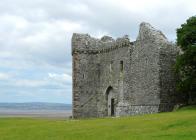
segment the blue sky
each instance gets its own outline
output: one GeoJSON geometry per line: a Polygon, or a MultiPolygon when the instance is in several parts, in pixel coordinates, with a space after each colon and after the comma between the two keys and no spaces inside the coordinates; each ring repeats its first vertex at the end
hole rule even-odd
{"type": "Polygon", "coordinates": [[[175,41],[176,36],[175,31],[181,24],[185,22],[187,18],[196,14],[196,0],[136,0],[70,0],[35,0],[31,1],[23,0],[1,0],[0,3],[0,102],[48,102],[71,103],[72,93],[72,76],[71,47],[71,36],[73,32],[88,33],[95,37],[100,37],[104,35],[109,35],[115,37],[122,36],[127,33],[132,41],[137,37],[139,24],[143,21],[151,23],[154,27],[163,31],[170,41],[175,41]]]}

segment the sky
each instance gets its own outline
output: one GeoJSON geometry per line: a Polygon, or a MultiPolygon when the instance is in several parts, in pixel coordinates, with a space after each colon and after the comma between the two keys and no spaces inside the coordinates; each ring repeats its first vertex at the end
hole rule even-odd
{"type": "Polygon", "coordinates": [[[196,0],[30,0],[0,0],[0,102],[46,102],[65,103],[70,104],[72,101],[72,67],[71,44],[71,37],[74,32],[81,33],[87,33],[95,37],[99,38],[104,35],[108,35],[115,38],[120,37],[126,34],[129,35],[131,41],[133,41],[137,38],[139,24],[144,21],[149,23],[156,28],[161,30],[167,37],[169,41],[175,42],[176,38],[176,29],[190,17],[196,15],[196,0]]]}

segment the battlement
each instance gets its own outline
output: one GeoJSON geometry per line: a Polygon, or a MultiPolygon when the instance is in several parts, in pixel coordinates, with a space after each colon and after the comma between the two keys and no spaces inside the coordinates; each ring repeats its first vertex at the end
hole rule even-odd
{"type": "Polygon", "coordinates": [[[85,34],[74,33],[72,37],[72,54],[77,52],[78,53],[99,54],[97,53],[106,53],[116,49],[125,47],[129,47],[134,44],[133,43],[132,41],[131,43],[127,35],[123,36],[125,37],[117,38],[116,40],[109,36],[104,36],[100,39],[95,38],[90,36],[91,35],[85,34]]]}

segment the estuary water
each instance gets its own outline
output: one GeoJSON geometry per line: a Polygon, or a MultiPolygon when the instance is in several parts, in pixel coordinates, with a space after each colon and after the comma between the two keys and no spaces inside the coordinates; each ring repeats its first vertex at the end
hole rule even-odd
{"type": "Polygon", "coordinates": [[[70,104],[52,103],[0,103],[0,117],[35,117],[52,118],[69,118],[71,115],[72,117],[72,107],[70,104]]]}

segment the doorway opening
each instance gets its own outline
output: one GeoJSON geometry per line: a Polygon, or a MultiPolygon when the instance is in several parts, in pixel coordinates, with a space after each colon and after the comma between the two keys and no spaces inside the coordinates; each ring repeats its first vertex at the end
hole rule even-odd
{"type": "Polygon", "coordinates": [[[112,98],[111,101],[111,116],[114,116],[114,98],[112,98]]]}
{"type": "Polygon", "coordinates": [[[107,106],[106,104],[107,112],[107,116],[115,116],[115,98],[114,94],[113,89],[110,85],[106,91],[106,98],[107,106]]]}

